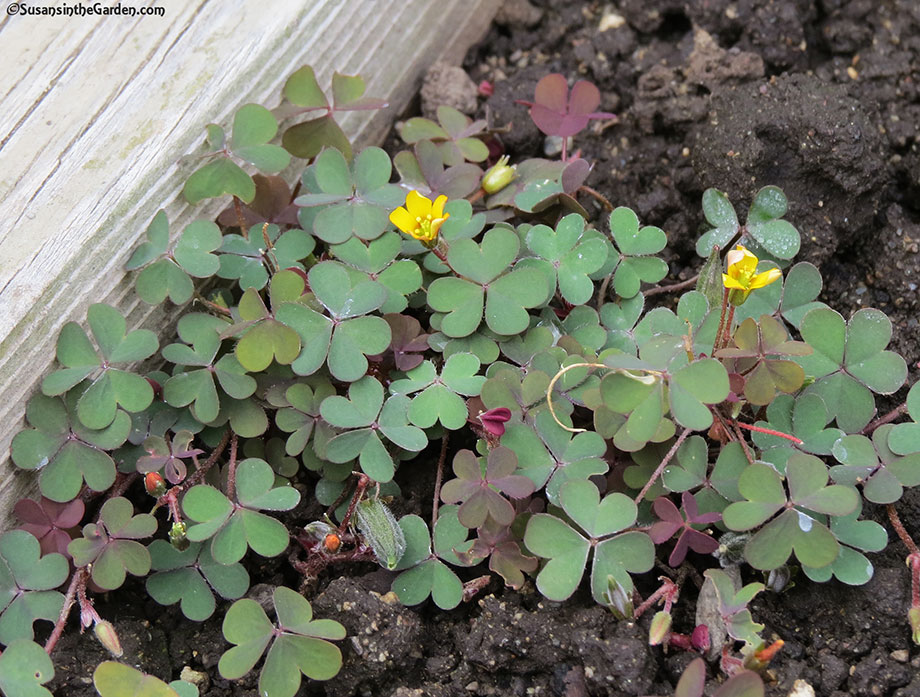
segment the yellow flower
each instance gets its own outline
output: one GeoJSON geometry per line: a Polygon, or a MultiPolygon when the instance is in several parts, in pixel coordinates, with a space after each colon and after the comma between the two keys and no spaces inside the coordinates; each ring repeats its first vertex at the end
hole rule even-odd
{"type": "Polygon", "coordinates": [[[440,227],[450,215],[442,210],[448,198],[444,195],[438,196],[434,202],[413,190],[407,194],[405,206],[396,208],[389,216],[390,221],[402,232],[422,242],[426,247],[431,248],[436,245],[440,227]]]}
{"type": "Polygon", "coordinates": [[[774,268],[761,273],[755,273],[759,261],[757,257],[740,244],[733,250],[729,251],[726,257],[727,265],[727,273],[722,274],[724,287],[730,290],[729,301],[736,306],[743,304],[753,290],[766,286],[781,278],[783,273],[778,269],[774,268]]]}

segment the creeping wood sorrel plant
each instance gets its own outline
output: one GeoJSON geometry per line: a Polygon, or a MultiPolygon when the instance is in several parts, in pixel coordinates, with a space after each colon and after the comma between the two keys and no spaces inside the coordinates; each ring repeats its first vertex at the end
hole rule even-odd
{"type": "MultiPolygon", "coordinates": [[[[820,301],[821,277],[815,266],[792,262],[800,243],[781,191],[772,185],[755,193],[744,225],[725,196],[712,188],[703,195],[703,214],[711,229],[700,238],[701,271],[695,284],[664,285],[666,233],[583,186],[591,166],[581,158],[508,162],[492,126],[442,106],[437,122],[412,118],[399,130],[409,147],[392,158],[375,146],[354,151],[335,121],[336,111],[377,107],[357,77],[335,75],[330,102],[309,68],[301,68],[286,82],[284,114],[314,116],[287,129],[278,146],[276,115],[257,105],[242,106],[227,137],[218,126],[208,127],[210,158],[184,185],[188,200],[230,196],[218,221],[197,221],[171,234],[165,213],[154,216],[145,242],[127,262],[144,302],[183,304],[194,297],[165,346],[148,330],[129,331],[120,312],[102,303],[89,307],[88,328],[70,321],[57,339],[57,363],[27,407],[28,425],[12,441],[14,464],[37,473],[41,498],[15,506],[23,526],[0,537],[0,691],[7,695],[48,695],[52,653],[74,605],[113,655],[122,653],[116,629],[93,609],[92,594],[117,589],[131,576],[143,578],[150,597],[200,622],[220,610],[229,647],[217,666],[224,678],[239,679],[259,665],[259,694],[292,697],[303,679],[330,680],[342,666],[342,624],[314,617],[305,594],[345,562],[376,562],[392,573],[392,590],[403,603],[452,609],[490,584],[519,588],[530,581],[548,600],[564,602],[581,586],[618,616],[636,619],[654,607],[649,641],[700,652],[719,645],[727,672],[763,667],[782,642],[765,647],[748,605],[764,584],[736,585],[723,570],[704,568],[713,601],[711,625],[674,627],[671,614],[690,568],[745,563],[777,585],[794,564],[811,580],[864,584],[874,569],[865,554],[887,546],[886,531],[860,515],[864,504],[885,504],[909,555],[915,590],[909,617],[915,640],[920,634],[920,553],[898,520],[895,505],[906,487],[920,485],[920,387],[888,415],[876,415],[876,396],[896,393],[908,378],[905,360],[887,349],[892,323],[878,310],[861,309],[848,320],[820,301]],[[302,583],[273,589],[271,609],[246,597],[257,557],[286,556],[302,583]],[[411,510],[400,489],[419,468],[433,469],[432,507],[411,510]],[[295,188],[276,175],[294,156],[308,159],[295,188]],[[56,623],[42,651],[33,625],[56,623]],[[203,297],[193,279],[223,280],[203,297]],[[647,577],[657,559],[665,574],[658,585],[647,577]],[[666,293],[683,293],[668,307],[653,304],[666,293]],[[290,511],[327,509],[309,521],[290,511]],[[603,216],[588,214],[596,199],[608,205],[603,216]],[[154,357],[149,373],[135,366],[154,357]]],[[[543,131],[569,138],[602,114],[596,87],[555,75],[541,81],[530,112],[543,131]]],[[[108,661],[93,676],[100,695],[195,694],[187,683],[168,684],[108,661]]],[[[705,669],[696,661],[678,686],[677,695],[701,695],[705,669]]],[[[741,671],[718,694],[755,694],[760,680],[741,671]]]]}

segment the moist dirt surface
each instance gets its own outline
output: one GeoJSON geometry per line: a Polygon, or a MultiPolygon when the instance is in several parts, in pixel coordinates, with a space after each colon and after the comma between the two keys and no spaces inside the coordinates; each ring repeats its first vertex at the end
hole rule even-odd
{"type": "MultiPolygon", "coordinates": [[[[490,81],[495,93],[479,100],[478,113],[496,127],[513,125],[501,138],[513,162],[544,154],[545,140],[516,99],[531,100],[536,82],[549,71],[593,81],[602,92],[601,110],[617,113],[617,122],[599,121],[575,138],[574,148],[595,165],[586,183],[616,204],[634,207],[643,223],[659,226],[669,234],[670,281],[691,278],[701,263],[692,251],[703,222],[699,199],[708,186],[725,190],[742,215],[758,188],[773,183],[786,191],[790,206],[787,216],[803,234],[801,258],[817,263],[826,279],[822,299],[846,316],[869,305],[885,311],[894,323],[893,345],[916,371],[920,348],[917,308],[920,273],[920,4],[914,0],[627,0],[611,3],[552,0],[506,1],[486,39],[468,54],[464,67],[474,82],[490,81]]],[[[447,613],[429,605],[406,609],[388,592],[392,577],[374,565],[364,564],[326,574],[310,597],[317,617],[335,617],[348,629],[342,673],[326,684],[304,681],[300,695],[408,697],[470,695],[668,695],[693,654],[647,647],[648,615],[634,625],[617,621],[582,591],[564,604],[544,601],[529,581],[519,593],[505,590],[496,578],[474,599],[447,613]]],[[[786,643],[765,674],[768,695],[789,695],[797,679],[807,681],[818,696],[920,696],[920,651],[911,643],[907,621],[909,579],[900,543],[894,541],[884,553],[873,555],[875,577],[863,587],[812,583],[800,574],[782,594],[762,593],[751,605],[754,619],[767,627],[763,635],[786,643]]],[[[257,695],[255,676],[232,682],[220,678],[216,664],[226,647],[220,628],[221,609],[206,623],[186,622],[176,606],[165,608],[148,599],[140,583],[96,600],[98,611],[116,624],[125,652],[122,660],[167,680],[182,676],[198,682],[202,697],[257,695]]],[[[95,695],[89,675],[106,654],[97,642],[74,631],[64,636],[56,652],[55,695],[95,695]]],[[[430,515],[434,453],[400,469],[400,481],[407,498],[396,513],[430,515]]],[[[272,585],[298,583],[285,559],[252,569],[251,597],[269,598],[272,585]]],[[[697,587],[689,576],[675,611],[675,631],[691,631],[697,587]]],[[[909,491],[898,505],[908,530],[920,536],[920,492],[909,491]]],[[[581,200],[600,225],[605,213],[592,198],[581,200]]],[[[316,518],[319,511],[298,510],[290,526],[316,518]]],[[[655,572],[637,582],[645,595],[655,589],[655,572]]],[[[700,573],[713,559],[690,558],[700,573]]],[[[884,511],[867,508],[866,513],[884,523],[884,511]]],[[[763,580],[746,571],[745,581],[763,580]]]]}

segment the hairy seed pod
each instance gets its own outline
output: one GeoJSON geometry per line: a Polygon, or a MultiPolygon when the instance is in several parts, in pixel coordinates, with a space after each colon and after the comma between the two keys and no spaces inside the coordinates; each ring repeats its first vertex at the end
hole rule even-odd
{"type": "Polygon", "coordinates": [[[378,498],[370,498],[362,501],[357,505],[354,516],[357,522],[357,527],[366,542],[371,548],[381,566],[390,570],[394,570],[406,549],[406,542],[404,534],[391,511],[378,498]]]}

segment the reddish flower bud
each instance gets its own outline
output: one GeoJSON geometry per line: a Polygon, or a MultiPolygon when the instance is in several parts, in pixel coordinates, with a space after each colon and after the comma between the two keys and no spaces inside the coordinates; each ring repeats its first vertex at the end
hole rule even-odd
{"type": "Polygon", "coordinates": [[[481,413],[478,418],[484,429],[488,433],[493,436],[499,437],[503,435],[505,431],[504,424],[510,420],[511,416],[511,411],[505,407],[497,407],[481,413]]]}
{"type": "Polygon", "coordinates": [[[482,80],[478,86],[478,90],[480,95],[486,97],[491,97],[494,93],[494,86],[490,81],[486,80],[482,80]]]}
{"type": "Polygon", "coordinates": [[[145,475],[144,483],[147,493],[154,498],[161,498],[166,492],[166,484],[162,476],[156,472],[150,472],[145,475]]]}
{"type": "Polygon", "coordinates": [[[690,636],[691,646],[698,651],[705,652],[709,650],[711,644],[707,625],[698,625],[693,631],[690,636]]]}

